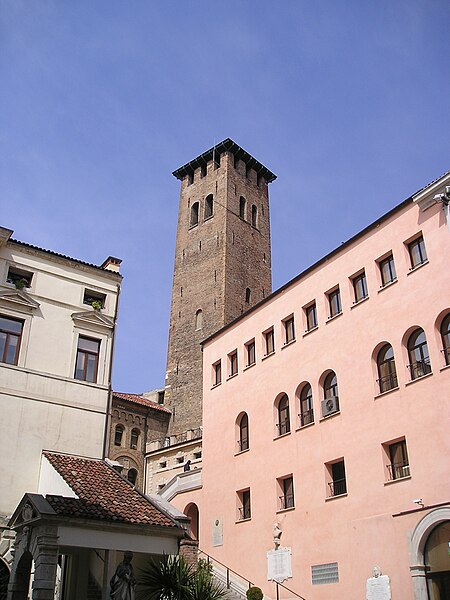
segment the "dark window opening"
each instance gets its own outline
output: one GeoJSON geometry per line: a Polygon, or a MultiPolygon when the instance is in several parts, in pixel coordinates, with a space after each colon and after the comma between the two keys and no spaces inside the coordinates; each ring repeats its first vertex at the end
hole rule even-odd
{"type": "Polygon", "coordinates": [[[131,432],[130,444],[130,448],[133,449],[137,449],[138,447],[140,432],[138,429],[133,429],[131,432]]]}
{"type": "Polygon", "coordinates": [[[311,385],[307,384],[303,388],[300,395],[300,422],[301,426],[304,426],[314,422],[313,401],[312,390],[311,385]]]}
{"type": "Polygon", "coordinates": [[[285,334],[285,344],[287,344],[295,340],[295,336],[294,317],[292,316],[287,319],[283,322],[284,326],[285,334]]]}
{"type": "Polygon", "coordinates": [[[278,435],[282,435],[290,432],[290,422],[289,405],[289,401],[288,397],[285,393],[280,399],[278,405],[278,424],[277,422],[278,435]]]}
{"type": "Polygon", "coordinates": [[[398,387],[398,383],[393,350],[391,345],[385,344],[380,350],[377,356],[378,383],[379,385],[380,393],[382,393],[398,387]]]}
{"type": "Polygon", "coordinates": [[[329,318],[336,316],[342,312],[341,300],[340,296],[340,292],[339,288],[327,293],[329,308],[329,318]]]}
{"type": "Polygon", "coordinates": [[[205,211],[204,218],[207,219],[212,217],[214,209],[213,197],[212,193],[206,197],[205,202],[205,211]]]}
{"type": "Polygon", "coordinates": [[[238,508],[238,519],[241,520],[250,519],[251,517],[250,491],[251,490],[245,490],[238,493],[240,504],[238,508]]]}
{"type": "Polygon", "coordinates": [[[408,244],[408,248],[411,264],[411,270],[418,266],[424,263],[428,260],[425,246],[423,236],[420,236],[408,244]]]}
{"type": "Polygon", "coordinates": [[[411,380],[414,380],[423,376],[431,372],[431,368],[430,361],[425,333],[422,329],[419,328],[410,335],[407,346],[410,363],[408,367],[410,371],[411,380]]]}
{"type": "Polygon", "coordinates": [[[6,282],[14,285],[18,290],[31,287],[33,273],[14,267],[9,267],[6,282]]]}
{"type": "Polygon", "coordinates": [[[441,325],[440,330],[443,348],[442,353],[444,354],[445,364],[450,366],[450,313],[444,319],[441,325]]]}
{"type": "Polygon", "coordinates": [[[382,286],[383,287],[392,282],[396,280],[396,273],[394,261],[392,253],[387,257],[379,262],[380,274],[381,274],[382,286]]]}
{"type": "Polygon", "coordinates": [[[246,216],[246,199],[242,196],[240,196],[239,207],[239,214],[240,218],[245,220],[246,216]]]}
{"type": "Polygon", "coordinates": [[[252,205],[251,214],[251,223],[254,228],[257,228],[257,207],[254,205],[252,205]]]}
{"type": "Polygon", "coordinates": [[[410,476],[410,471],[408,454],[405,440],[404,440],[388,445],[390,462],[387,466],[389,476],[389,480],[394,480],[410,476]]]}
{"type": "Polygon", "coordinates": [[[362,272],[361,274],[353,278],[352,282],[354,291],[354,303],[357,303],[364,299],[368,297],[367,283],[366,279],[365,272],[362,272]]]}
{"type": "Polygon", "coordinates": [[[245,298],[245,302],[248,304],[250,303],[251,297],[251,292],[250,288],[246,288],[245,298]]]}
{"type": "Polygon", "coordinates": [[[207,173],[207,166],[208,165],[205,164],[201,165],[201,176],[202,178],[206,177],[207,173]]]}
{"type": "Polygon", "coordinates": [[[24,322],[19,320],[9,318],[4,316],[0,316],[0,362],[1,362],[13,365],[17,365],[18,363],[19,352],[24,322]]]}
{"type": "Polygon", "coordinates": [[[238,372],[238,358],[237,351],[235,351],[230,354],[229,355],[229,375],[230,377],[237,374],[238,372]]]}
{"type": "Polygon", "coordinates": [[[217,361],[213,366],[213,385],[217,385],[221,383],[221,361],[217,361]]]}
{"type": "Polygon", "coordinates": [[[245,412],[241,418],[239,424],[239,438],[238,442],[239,450],[242,451],[249,449],[249,429],[248,416],[245,412]]]}
{"type": "Polygon", "coordinates": [[[255,352],[255,343],[256,342],[252,341],[246,345],[247,361],[247,367],[252,365],[255,364],[256,359],[255,352]]]}
{"type": "Polygon", "coordinates": [[[117,446],[121,446],[124,429],[121,425],[117,425],[115,429],[114,445],[117,446]]]}
{"type": "Polygon", "coordinates": [[[279,498],[280,502],[280,509],[283,510],[294,507],[294,491],[293,480],[292,476],[282,479],[280,487],[281,487],[282,494],[279,498]]]}
{"type": "Polygon", "coordinates": [[[305,311],[306,317],[306,323],[307,325],[306,332],[308,332],[317,327],[317,315],[316,304],[314,301],[314,303],[307,307],[306,307],[305,311]]]}
{"type": "Polygon", "coordinates": [[[138,474],[136,469],[132,468],[133,469],[129,469],[127,476],[128,481],[133,485],[135,485],[137,480],[137,476],[138,474]]]}
{"type": "Polygon", "coordinates": [[[106,294],[86,289],[85,288],[83,300],[83,304],[85,304],[97,309],[104,308],[106,299],[106,294]]]}
{"type": "Polygon", "coordinates": [[[97,379],[98,362],[99,356],[100,342],[101,341],[85,337],[79,336],[77,350],[75,373],[75,379],[88,382],[95,383],[97,379]]]}
{"type": "Polygon", "coordinates": [[[275,351],[274,338],[274,332],[273,328],[264,333],[265,345],[265,354],[266,356],[273,353],[275,351]]]}
{"type": "Polygon", "coordinates": [[[329,496],[332,497],[348,493],[347,492],[346,482],[345,467],[344,460],[342,460],[337,462],[330,465],[329,470],[332,480],[328,482],[329,488],[329,496]]]}
{"type": "Polygon", "coordinates": [[[195,202],[191,207],[190,216],[190,226],[192,227],[196,225],[198,225],[199,219],[199,202],[195,202]]]}

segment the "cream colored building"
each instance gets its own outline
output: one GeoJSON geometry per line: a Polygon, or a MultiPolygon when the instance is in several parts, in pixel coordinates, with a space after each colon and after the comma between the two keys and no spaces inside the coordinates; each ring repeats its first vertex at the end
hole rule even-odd
{"type": "Polygon", "coordinates": [[[100,266],[86,263],[12,239],[12,230],[0,227],[0,408],[2,416],[0,425],[0,526],[3,532],[0,554],[9,562],[9,532],[3,530],[6,522],[25,492],[37,492],[42,449],[100,458],[104,455],[105,433],[108,429],[108,418],[111,389],[111,369],[119,292],[122,278],[119,272],[120,260],[110,257],[100,266]]]}

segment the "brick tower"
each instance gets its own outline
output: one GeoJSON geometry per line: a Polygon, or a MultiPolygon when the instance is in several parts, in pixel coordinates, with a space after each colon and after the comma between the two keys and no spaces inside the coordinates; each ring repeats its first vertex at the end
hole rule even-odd
{"type": "Polygon", "coordinates": [[[271,259],[268,184],[275,180],[275,175],[230,139],[227,139],[172,173],[181,181],[168,348],[165,395],[165,405],[172,410],[170,433],[175,434],[198,427],[202,420],[202,354],[200,342],[271,293],[271,259]]]}

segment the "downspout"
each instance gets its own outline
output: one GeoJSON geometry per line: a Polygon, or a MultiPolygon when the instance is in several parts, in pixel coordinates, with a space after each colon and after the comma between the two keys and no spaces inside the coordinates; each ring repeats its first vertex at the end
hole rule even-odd
{"type": "Polygon", "coordinates": [[[112,386],[112,370],[114,354],[116,329],[117,323],[119,303],[121,288],[120,282],[117,285],[117,293],[114,318],[114,322],[112,334],[111,350],[110,354],[109,369],[108,394],[107,408],[105,417],[105,427],[103,441],[102,458],[106,458],[108,453],[111,434],[110,430],[111,426],[112,406],[113,391],[112,386]]]}

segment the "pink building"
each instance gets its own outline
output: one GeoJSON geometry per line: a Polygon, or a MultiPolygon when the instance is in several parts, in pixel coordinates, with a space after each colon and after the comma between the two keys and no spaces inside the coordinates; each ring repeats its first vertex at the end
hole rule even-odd
{"type": "MultiPolygon", "coordinates": [[[[449,598],[450,590],[449,534],[450,530],[449,439],[450,353],[450,228],[448,204],[450,180],[449,172],[402,203],[204,342],[203,468],[201,489],[176,495],[172,503],[193,515],[198,505],[200,549],[257,585],[270,597],[275,598],[275,583],[268,580],[268,551],[274,550],[274,524],[281,528],[280,549],[293,573],[282,584],[309,600],[356,599],[368,597],[417,600],[449,598]],[[383,596],[372,595],[377,584],[383,587],[383,596]],[[371,579],[376,566],[385,577],[371,579]]],[[[282,597],[296,596],[280,588],[282,597]]]]}

